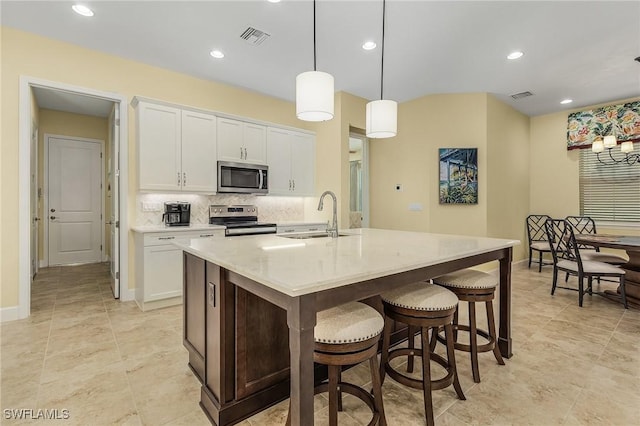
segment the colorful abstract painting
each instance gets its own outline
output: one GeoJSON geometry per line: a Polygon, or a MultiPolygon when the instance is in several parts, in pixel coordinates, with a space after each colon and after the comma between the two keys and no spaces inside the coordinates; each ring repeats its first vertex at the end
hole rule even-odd
{"type": "Polygon", "coordinates": [[[627,141],[640,141],[640,101],[636,101],[619,105],[611,105],[600,108],[573,113],[569,114],[568,118],[567,133],[567,146],[569,150],[573,149],[588,148],[596,140],[608,135],[614,135],[619,143],[627,141]]]}
{"type": "Polygon", "coordinates": [[[478,171],[477,148],[439,148],[440,177],[439,182],[439,198],[440,204],[478,204],[478,171]]]}

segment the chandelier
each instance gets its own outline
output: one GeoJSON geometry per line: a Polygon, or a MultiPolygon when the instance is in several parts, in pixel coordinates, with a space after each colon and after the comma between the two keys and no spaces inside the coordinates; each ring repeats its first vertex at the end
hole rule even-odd
{"type": "Polygon", "coordinates": [[[612,149],[617,146],[617,141],[615,135],[606,135],[603,140],[600,138],[595,140],[592,144],[592,152],[596,153],[597,159],[599,162],[605,165],[613,165],[623,163],[630,165],[640,163],[640,154],[631,154],[633,151],[633,141],[628,141],[622,142],[620,146],[620,150],[625,156],[620,159],[614,157],[612,153],[612,149]],[[607,148],[609,159],[601,159],[600,154],[607,148]]]}

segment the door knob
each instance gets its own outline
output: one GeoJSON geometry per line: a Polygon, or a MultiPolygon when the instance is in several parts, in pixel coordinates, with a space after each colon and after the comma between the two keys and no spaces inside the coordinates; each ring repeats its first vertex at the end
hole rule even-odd
{"type": "Polygon", "coordinates": [[[54,208],[53,208],[49,211],[54,212],[57,210],[54,208]]]}
{"type": "Polygon", "coordinates": [[[54,216],[50,216],[51,221],[52,220],[55,220],[57,218],[54,216]]]}

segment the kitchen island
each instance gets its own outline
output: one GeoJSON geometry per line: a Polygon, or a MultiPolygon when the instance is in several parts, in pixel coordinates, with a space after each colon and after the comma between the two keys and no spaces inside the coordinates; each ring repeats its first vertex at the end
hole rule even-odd
{"type": "Polygon", "coordinates": [[[500,266],[499,348],[504,357],[511,357],[510,303],[512,247],[520,242],[511,240],[373,229],[348,230],[339,238],[290,238],[291,236],[265,235],[209,240],[192,240],[187,244],[177,244],[184,251],[185,273],[185,344],[190,354],[190,365],[202,382],[201,405],[209,417],[218,425],[232,424],[286,397],[290,388],[292,425],[313,425],[313,389],[314,385],[313,334],[317,312],[346,302],[371,298],[383,292],[415,281],[424,280],[457,270],[497,260],[500,266]],[[289,353],[281,357],[283,349],[289,353]]]}

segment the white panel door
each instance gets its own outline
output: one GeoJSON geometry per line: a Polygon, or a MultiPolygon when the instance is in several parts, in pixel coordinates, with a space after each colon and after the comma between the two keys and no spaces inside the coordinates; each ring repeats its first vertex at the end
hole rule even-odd
{"type": "Polygon", "coordinates": [[[216,145],[216,117],[212,115],[188,111],[182,111],[182,187],[183,191],[215,193],[217,188],[216,145]]]}
{"type": "Polygon", "coordinates": [[[276,195],[292,195],[291,162],[291,132],[285,130],[274,128],[269,128],[267,135],[267,163],[269,167],[269,194],[276,195]]]}
{"type": "Polygon", "coordinates": [[[102,174],[101,143],[50,137],[49,144],[48,193],[49,191],[48,215],[49,265],[101,262],[102,254],[102,222],[101,218],[102,204],[102,174]]]}
{"type": "Polygon", "coordinates": [[[291,165],[293,185],[293,194],[300,196],[313,196],[315,189],[315,140],[314,136],[307,134],[293,132],[291,145],[292,159],[291,165]]]}
{"type": "Polygon", "coordinates": [[[221,118],[217,118],[217,145],[218,159],[225,161],[239,162],[244,160],[244,148],[242,143],[243,137],[243,122],[236,120],[221,118]]]}
{"type": "Polygon", "coordinates": [[[108,171],[108,183],[110,191],[110,217],[109,224],[111,243],[110,245],[111,251],[110,261],[111,283],[112,292],[115,298],[120,298],[120,286],[119,273],[120,255],[119,251],[120,245],[119,210],[119,176],[120,172],[119,167],[120,150],[119,139],[120,124],[119,115],[119,105],[115,103],[110,119],[110,151],[111,155],[110,168],[108,171]]]}
{"type": "Polygon", "coordinates": [[[253,164],[266,164],[266,126],[250,123],[244,123],[243,131],[244,157],[245,162],[253,164]]]}
{"type": "Polygon", "coordinates": [[[138,126],[139,186],[141,190],[155,190],[180,191],[182,177],[181,170],[181,110],[161,105],[157,105],[141,102],[138,106],[138,126]]]}

